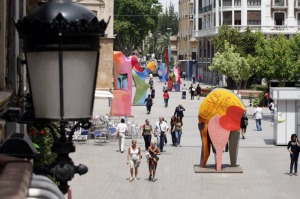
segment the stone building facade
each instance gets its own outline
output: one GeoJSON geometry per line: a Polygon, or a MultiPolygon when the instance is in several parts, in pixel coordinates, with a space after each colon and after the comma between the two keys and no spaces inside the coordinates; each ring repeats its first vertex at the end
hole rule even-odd
{"type": "Polygon", "coordinates": [[[77,0],[77,2],[85,6],[96,14],[99,20],[104,19],[106,22],[110,17],[110,21],[106,30],[105,36],[100,39],[101,46],[100,53],[100,58],[97,78],[96,89],[99,90],[108,90],[113,88],[113,47],[114,35],[113,31],[114,13],[114,0],[77,0]]]}

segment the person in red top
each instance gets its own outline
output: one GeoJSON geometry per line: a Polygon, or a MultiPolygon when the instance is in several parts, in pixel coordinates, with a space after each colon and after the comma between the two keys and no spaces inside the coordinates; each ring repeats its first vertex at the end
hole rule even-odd
{"type": "Polygon", "coordinates": [[[269,103],[270,95],[267,91],[264,96],[265,103],[265,107],[268,107],[269,105],[269,103]]]}
{"type": "Polygon", "coordinates": [[[168,106],[169,95],[167,89],[166,91],[164,91],[163,95],[165,106],[165,107],[169,107],[168,106]]]}

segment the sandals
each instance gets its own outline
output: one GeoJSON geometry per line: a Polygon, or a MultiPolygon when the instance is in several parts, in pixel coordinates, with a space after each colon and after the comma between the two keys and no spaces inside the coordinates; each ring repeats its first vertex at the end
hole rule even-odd
{"type": "Polygon", "coordinates": [[[132,176],[129,180],[131,183],[133,180],[132,176]]]}

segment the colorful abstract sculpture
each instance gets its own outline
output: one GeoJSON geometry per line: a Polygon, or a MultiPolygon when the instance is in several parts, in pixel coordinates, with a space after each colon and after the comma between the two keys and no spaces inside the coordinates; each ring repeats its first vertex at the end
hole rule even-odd
{"type": "Polygon", "coordinates": [[[216,169],[219,170],[221,169],[222,151],[227,142],[229,143],[229,150],[231,166],[236,166],[237,158],[239,136],[240,122],[242,115],[245,110],[243,103],[237,95],[230,91],[226,89],[222,89],[218,88],[210,92],[203,101],[200,107],[198,115],[198,119],[199,123],[198,125],[202,141],[202,147],[200,161],[200,166],[205,167],[210,154],[211,143],[216,151],[216,169]]]}
{"type": "Polygon", "coordinates": [[[122,52],[116,51],[114,53],[114,87],[115,89],[113,93],[114,97],[112,101],[111,108],[111,113],[109,113],[113,116],[126,116],[131,115],[131,111],[132,91],[132,64],[131,59],[127,58],[126,57],[122,52]]]}
{"type": "Polygon", "coordinates": [[[150,61],[147,65],[146,69],[144,71],[140,72],[133,67],[132,71],[133,79],[136,88],[135,97],[134,95],[133,105],[145,105],[145,103],[144,102],[147,96],[147,91],[150,87],[151,86],[147,83],[145,83],[145,79],[149,74],[155,70],[155,63],[154,61],[150,61]]]}
{"type": "Polygon", "coordinates": [[[167,66],[163,63],[161,64],[160,64],[158,72],[159,78],[161,83],[162,82],[166,82],[168,79],[167,66]]]}

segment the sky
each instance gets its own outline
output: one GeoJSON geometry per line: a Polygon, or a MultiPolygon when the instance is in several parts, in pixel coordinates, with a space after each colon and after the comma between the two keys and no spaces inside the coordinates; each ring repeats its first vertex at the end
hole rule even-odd
{"type": "Polygon", "coordinates": [[[164,11],[166,7],[169,7],[170,3],[171,1],[174,6],[175,12],[178,12],[179,11],[178,6],[178,0],[159,0],[159,2],[163,5],[163,9],[164,11]]]}

